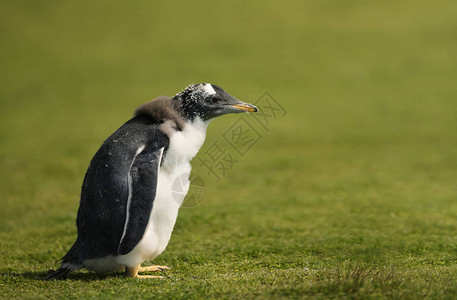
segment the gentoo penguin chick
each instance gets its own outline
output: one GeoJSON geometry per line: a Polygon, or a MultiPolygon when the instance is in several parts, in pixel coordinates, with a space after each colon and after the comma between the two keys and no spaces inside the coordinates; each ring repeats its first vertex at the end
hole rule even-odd
{"type": "Polygon", "coordinates": [[[127,277],[154,278],[159,276],[140,276],[137,272],[148,271],[158,271],[168,268],[163,266],[139,267],[145,260],[153,259],[164,251],[170,239],[180,206],[189,187],[188,179],[185,185],[185,192],[179,200],[171,194],[173,181],[183,174],[190,174],[191,167],[190,161],[198,152],[204,141],[208,124],[213,118],[227,114],[245,112],[256,112],[257,108],[253,105],[242,102],[227,93],[220,87],[207,83],[202,83],[189,86],[173,98],[160,97],[138,107],[134,113],[134,117],[125,123],[104,142],[91,161],[83,181],[79,208],[76,221],[78,235],[74,244],[62,259],[60,268],[46,278],[66,278],[73,271],[84,268],[98,272],[106,272],[124,270],[127,277]]]}

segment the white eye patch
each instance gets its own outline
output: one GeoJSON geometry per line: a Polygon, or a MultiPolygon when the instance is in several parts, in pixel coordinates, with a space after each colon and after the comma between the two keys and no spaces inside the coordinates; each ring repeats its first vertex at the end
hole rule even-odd
{"type": "Polygon", "coordinates": [[[216,94],[216,93],[211,84],[207,83],[203,86],[204,93],[205,92],[210,95],[216,94]]]}
{"type": "Polygon", "coordinates": [[[203,97],[216,94],[216,92],[210,83],[201,83],[199,84],[192,84],[187,87],[181,92],[177,94],[177,96],[182,95],[185,93],[189,93],[190,99],[195,100],[200,98],[203,97]]]}

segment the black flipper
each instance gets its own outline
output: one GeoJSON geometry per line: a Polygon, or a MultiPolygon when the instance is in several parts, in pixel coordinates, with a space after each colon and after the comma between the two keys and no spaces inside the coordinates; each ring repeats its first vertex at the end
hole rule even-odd
{"type": "Polygon", "coordinates": [[[123,234],[119,244],[118,253],[121,255],[129,254],[140,241],[145,233],[152,209],[154,200],[156,196],[158,175],[163,152],[164,148],[157,149],[146,145],[135,157],[130,169],[128,178],[129,190],[129,195],[127,204],[126,219],[123,234]]]}

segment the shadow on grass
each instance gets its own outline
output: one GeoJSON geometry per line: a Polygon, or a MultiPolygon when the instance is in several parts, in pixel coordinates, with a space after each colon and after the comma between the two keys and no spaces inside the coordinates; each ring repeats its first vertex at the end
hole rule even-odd
{"type": "Polygon", "coordinates": [[[24,278],[32,280],[36,280],[47,281],[51,282],[54,281],[86,281],[86,282],[106,279],[107,278],[114,278],[123,276],[123,272],[117,272],[100,274],[92,272],[77,272],[73,273],[68,277],[63,279],[59,279],[47,280],[46,278],[50,273],[50,271],[30,271],[26,272],[21,272],[23,273],[15,272],[4,272],[0,273],[0,276],[6,276],[20,278],[24,278]]]}

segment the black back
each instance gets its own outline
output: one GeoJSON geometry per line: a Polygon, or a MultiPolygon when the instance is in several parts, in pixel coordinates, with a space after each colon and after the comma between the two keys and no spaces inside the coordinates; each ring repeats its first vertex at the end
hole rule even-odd
{"type": "MultiPolygon", "coordinates": [[[[169,145],[169,139],[159,128],[161,122],[143,115],[135,117],[124,124],[107,139],[96,153],[91,162],[85,176],[82,187],[80,205],[77,217],[78,238],[74,245],[64,257],[61,262],[80,263],[84,260],[119,254],[119,246],[126,220],[127,204],[129,193],[128,175],[133,165],[139,147],[146,146],[142,153],[145,158],[156,157],[159,149],[164,148],[163,156],[169,145]]],[[[142,238],[152,206],[154,198],[151,198],[149,204],[141,204],[144,210],[144,205],[150,205],[149,211],[141,216],[141,224],[134,224],[137,230],[143,228],[143,232],[138,233],[142,238]]],[[[156,183],[156,170],[146,175],[151,178],[141,179],[146,181],[149,179],[156,183]]],[[[156,186],[149,185],[147,193],[152,192],[151,197],[155,197],[156,186]]],[[[129,240],[129,248],[140,239],[136,237],[129,240]]],[[[142,165],[137,163],[137,167],[142,165]]]]}

